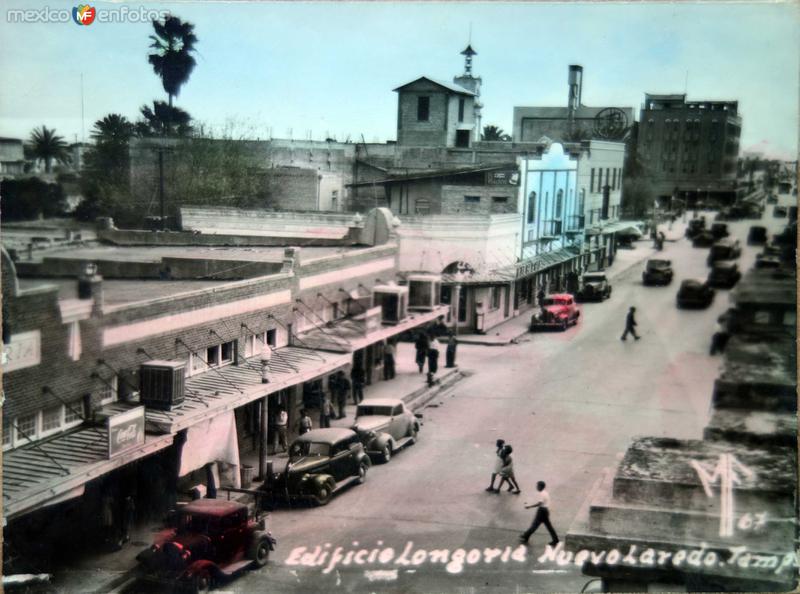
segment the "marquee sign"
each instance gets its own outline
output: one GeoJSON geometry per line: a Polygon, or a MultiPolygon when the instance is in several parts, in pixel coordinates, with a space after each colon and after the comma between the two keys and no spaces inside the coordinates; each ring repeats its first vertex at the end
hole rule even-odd
{"type": "Polygon", "coordinates": [[[108,458],[110,459],[145,443],[145,406],[139,406],[124,412],[107,418],[108,440],[108,458]]]}

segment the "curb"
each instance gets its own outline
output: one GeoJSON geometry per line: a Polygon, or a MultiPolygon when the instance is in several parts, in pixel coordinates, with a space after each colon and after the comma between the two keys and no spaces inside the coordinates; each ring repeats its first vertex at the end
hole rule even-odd
{"type": "Polygon", "coordinates": [[[403,397],[402,400],[412,412],[415,412],[423,407],[441,393],[449,388],[465,377],[457,367],[439,378],[438,383],[431,387],[425,386],[403,397]]]}

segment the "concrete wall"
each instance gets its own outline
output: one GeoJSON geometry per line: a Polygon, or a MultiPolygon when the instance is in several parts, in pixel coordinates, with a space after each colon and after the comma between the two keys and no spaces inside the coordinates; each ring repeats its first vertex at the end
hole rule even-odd
{"type": "Polygon", "coordinates": [[[452,125],[448,119],[448,112],[449,94],[437,85],[422,80],[411,87],[398,92],[398,144],[405,146],[446,146],[448,139],[448,131],[452,125]],[[417,117],[418,97],[425,96],[430,97],[429,108],[429,117],[427,121],[418,121],[417,117]]]}
{"type": "Polygon", "coordinates": [[[466,213],[470,214],[515,213],[517,209],[517,186],[489,186],[483,185],[479,186],[441,185],[440,210],[441,214],[455,214],[466,213]],[[467,201],[466,196],[479,197],[479,202],[467,201]]]}

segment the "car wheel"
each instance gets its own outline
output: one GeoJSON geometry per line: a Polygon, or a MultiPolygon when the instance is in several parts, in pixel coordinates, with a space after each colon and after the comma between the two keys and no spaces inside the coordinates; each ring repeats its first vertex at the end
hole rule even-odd
{"type": "Polygon", "coordinates": [[[268,561],[270,548],[267,540],[263,538],[258,544],[256,548],[255,552],[253,556],[254,564],[258,567],[264,567],[268,561]]]}
{"type": "Polygon", "coordinates": [[[367,464],[363,463],[359,463],[358,478],[358,484],[362,484],[365,482],[368,468],[367,464]]]}
{"type": "Polygon", "coordinates": [[[212,585],[211,576],[208,571],[203,570],[194,576],[191,585],[190,591],[194,594],[205,594],[211,591],[212,585]]]}
{"type": "Polygon", "coordinates": [[[387,443],[384,447],[381,452],[382,458],[382,463],[388,463],[392,456],[392,448],[391,443],[387,443]]]}
{"type": "Polygon", "coordinates": [[[325,485],[320,486],[315,496],[315,500],[317,504],[321,506],[326,505],[330,501],[332,494],[331,490],[327,484],[323,484],[325,485]]]}

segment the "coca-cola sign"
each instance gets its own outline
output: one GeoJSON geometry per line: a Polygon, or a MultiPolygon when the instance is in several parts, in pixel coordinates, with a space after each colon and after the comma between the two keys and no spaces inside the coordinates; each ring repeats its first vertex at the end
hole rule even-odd
{"type": "Polygon", "coordinates": [[[139,406],[113,416],[107,418],[108,434],[108,450],[110,458],[143,444],[145,440],[145,406],[139,406]]]}

